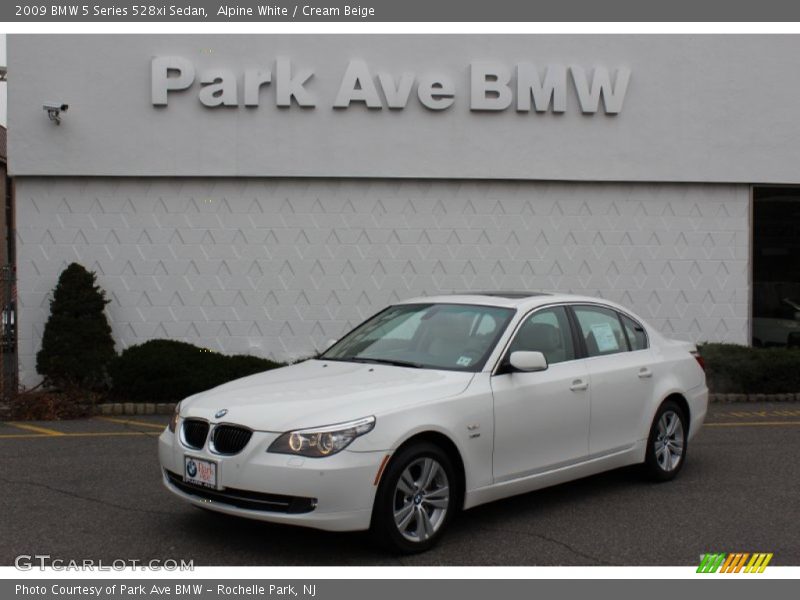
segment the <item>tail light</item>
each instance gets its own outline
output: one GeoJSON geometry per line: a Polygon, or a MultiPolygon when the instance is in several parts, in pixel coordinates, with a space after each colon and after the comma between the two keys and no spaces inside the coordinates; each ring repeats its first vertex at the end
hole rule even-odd
{"type": "Polygon", "coordinates": [[[694,357],[700,366],[703,369],[704,373],[706,369],[705,362],[703,358],[698,351],[694,351],[690,353],[694,356],[694,357]]]}

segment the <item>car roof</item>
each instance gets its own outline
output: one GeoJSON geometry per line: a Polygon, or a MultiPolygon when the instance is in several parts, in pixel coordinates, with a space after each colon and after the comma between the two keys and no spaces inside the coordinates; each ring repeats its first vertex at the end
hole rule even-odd
{"type": "Polygon", "coordinates": [[[527,309],[542,305],[563,302],[597,302],[613,307],[617,307],[615,303],[601,298],[563,293],[536,291],[489,291],[487,292],[474,292],[443,294],[432,296],[422,296],[403,300],[398,304],[427,303],[441,303],[485,305],[521,309],[527,309]]]}

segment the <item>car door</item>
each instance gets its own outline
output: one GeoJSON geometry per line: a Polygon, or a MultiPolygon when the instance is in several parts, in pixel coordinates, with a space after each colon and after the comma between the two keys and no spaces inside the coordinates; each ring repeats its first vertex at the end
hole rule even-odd
{"type": "Polygon", "coordinates": [[[623,328],[623,316],[613,309],[596,305],[576,305],[572,307],[585,348],[591,395],[591,417],[589,443],[589,456],[608,454],[631,447],[642,435],[642,423],[654,392],[653,373],[653,357],[647,345],[646,335],[642,326],[625,315],[626,324],[623,328]]]}
{"type": "Polygon", "coordinates": [[[491,381],[494,403],[495,429],[493,463],[494,482],[502,482],[584,460],[588,453],[590,410],[587,369],[584,360],[579,358],[567,311],[562,305],[538,309],[522,321],[491,381]],[[510,353],[517,350],[540,351],[547,357],[548,365],[546,370],[535,372],[513,372],[507,361],[510,353]]]}

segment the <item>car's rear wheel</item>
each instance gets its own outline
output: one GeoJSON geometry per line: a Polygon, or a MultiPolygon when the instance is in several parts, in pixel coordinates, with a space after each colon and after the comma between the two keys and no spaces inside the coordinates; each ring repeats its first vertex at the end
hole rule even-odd
{"type": "Polygon", "coordinates": [[[377,542],[391,550],[409,554],[425,551],[437,543],[458,508],[459,488],[456,472],[449,457],[440,447],[428,442],[419,442],[406,447],[394,456],[382,477],[375,500],[371,530],[377,542]]]}
{"type": "Polygon", "coordinates": [[[652,424],[648,440],[645,467],[648,476],[657,481],[666,481],[675,477],[681,469],[686,459],[688,440],[687,436],[688,430],[687,416],[681,406],[673,400],[667,400],[659,407],[652,424]]]}

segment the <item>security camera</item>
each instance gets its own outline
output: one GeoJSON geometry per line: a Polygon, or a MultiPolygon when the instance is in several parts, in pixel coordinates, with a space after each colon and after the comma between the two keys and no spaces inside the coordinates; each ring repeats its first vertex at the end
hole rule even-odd
{"type": "Polygon", "coordinates": [[[69,108],[68,104],[64,103],[47,102],[43,105],[43,109],[47,111],[49,119],[55,122],[58,126],[60,123],[60,112],[66,112],[69,108]]]}

